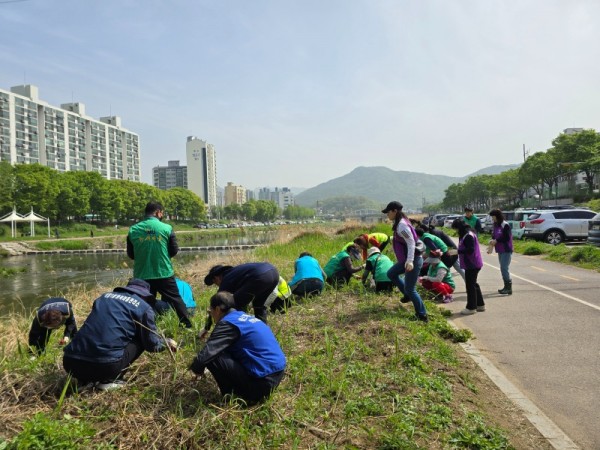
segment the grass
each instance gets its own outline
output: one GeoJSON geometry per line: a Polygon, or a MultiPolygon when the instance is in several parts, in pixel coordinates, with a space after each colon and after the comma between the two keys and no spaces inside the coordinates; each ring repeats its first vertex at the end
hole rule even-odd
{"type": "MultiPolygon", "coordinates": [[[[378,296],[356,281],[336,291],[328,286],[321,297],[299,301],[284,314],[269,315],[269,322],[288,359],[285,379],[267,402],[250,408],[233,398],[220,398],[216,384],[210,375],[196,381],[186,369],[203,344],[188,332],[179,328],[174,314],[158,318],[158,327],[182,345],[172,360],[169,354],[144,354],[130,369],[127,386],[120,391],[77,393],[64,388],[68,381],[62,369],[62,352],[57,343],[61,333],[54,333],[45,355],[31,362],[24,346],[31,318],[13,314],[0,322],[0,448],[37,448],[84,449],[132,448],[163,449],[293,448],[468,449],[550,448],[455,344],[470,338],[469,332],[454,330],[447,324],[443,309],[428,301],[427,306],[432,321],[428,324],[410,321],[415,312],[400,305],[398,293],[378,296]]],[[[304,233],[290,240],[284,235],[275,243],[251,253],[236,253],[178,268],[179,276],[189,281],[195,292],[199,311],[204,311],[214,288],[207,288],[200,283],[212,264],[267,260],[273,263],[287,280],[293,275],[293,262],[302,251],[309,251],[323,264],[354,236],[356,230],[351,228],[338,235],[326,230],[304,233]]],[[[93,290],[68,292],[67,297],[74,303],[80,324],[89,311],[94,298],[112,288],[100,286],[93,290]]],[[[193,318],[196,329],[203,327],[203,314],[193,318]]]]}

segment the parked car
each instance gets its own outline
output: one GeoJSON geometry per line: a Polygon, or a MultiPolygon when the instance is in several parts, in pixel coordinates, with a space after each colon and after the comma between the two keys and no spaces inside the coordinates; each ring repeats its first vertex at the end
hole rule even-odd
{"type": "Polygon", "coordinates": [[[443,226],[446,228],[451,228],[453,223],[455,219],[463,217],[462,215],[447,215],[444,220],[443,226]]]}
{"type": "Polygon", "coordinates": [[[599,246],[600,248],[600,214],[595,215],[589,222],[588,235],[587,242],[592,245],[599,246]]]}
{"type": "Polygon", "coordinates": [[[525,228],[525,224],[528,219],[532,214],[538,213],[541,211],[537,209],[520,209],[515,211],[512,219],[511,224],[513,238],[518,239],[522,239],[524,236],[525,228]]]}
{"type": "Polygon", "coordinates": [[[525,237],[542,240],[550,244],[557,245],[567,240],[582,239],[588,239],[589,222],[598,213],[585,209],[577,209],[567,209],[552,211],[541,210],[530,215],[525,223],[524,232],[525,237]]]}
{"type": "Polygon", "coordinates": [[[435,214],[430,220],[430,225],[437,226],[435,227],[440,227],[444,226],[444,219],[449,215],[447,214],[435,214]]]}

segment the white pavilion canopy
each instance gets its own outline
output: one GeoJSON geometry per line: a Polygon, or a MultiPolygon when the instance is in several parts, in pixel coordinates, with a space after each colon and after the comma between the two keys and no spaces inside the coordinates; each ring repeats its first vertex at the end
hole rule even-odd
{"type": "Polygon", "coordinates": [[[32,206],[30,213],[25,216],[17,213],[15,207],[13,207],[13,211],[10,213],[0,218],[0,222],[11,222],[11,229],[12,237],[15,238],[16,236],[16,226],[17,222],[30,222],[31,232],[33,237],[35,235],[35,231],[34,222],[47,222],[48,230],[48,237],[50,237],[50,225],[49,218],[42,217],[34,212],[32,206]]]}

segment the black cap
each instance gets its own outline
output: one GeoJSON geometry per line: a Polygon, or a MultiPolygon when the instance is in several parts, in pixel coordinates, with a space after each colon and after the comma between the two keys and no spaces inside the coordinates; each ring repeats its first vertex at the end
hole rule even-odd
{"type": "Polygon", "coordinates": [[[150,290],[150,284],[144,280],[136,278],[131,278],[126,287],[117,287],[113,290],[116,292],[124,291],[129,293],[133,293],[146,300],[154,297],[150,290]]]}
{"type": "Polygon", "coordinates": [[[386,213],[393,210],[401,210],[403,209],[403,205],[399,202],[397,201],[393,201],[389,203],[388,204],[384,210],[382,210],[382,213],[386,213]]]}
{"type": "Polygon", "coordinates": [[[207,286],[210,286],[214,284],[214,277],[222,274],[228,271],[233,268],[233,266],[223,265],[216,265],[211,268],[209,272],[205,277],[204,282],[207,286]]]}

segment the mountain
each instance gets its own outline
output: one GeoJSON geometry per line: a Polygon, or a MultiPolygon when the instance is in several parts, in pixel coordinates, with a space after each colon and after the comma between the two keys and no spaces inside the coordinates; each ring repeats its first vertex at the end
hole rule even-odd
{"type": "Polygon", "coordinates": [[[434,175],[404,171],[395,171],[385,167],[358,167],[351,172],[341,177],[333,179],[306,190],[295,197],[296,203],[301,206],[314,207],[318,201],[334,197],[347,196],[366,197],[384,205],[393,200],[398,200],[402,202],[406,210],[419,210],[424,203],[437,203],[443,199],[445,189],[453,183],[461,183],[471,176],[485,174],[496,174],[519,166],[511,165],[509,166],[493,166],[485,168],[464,177],[453,177],[442,175],[434,175]]]}

